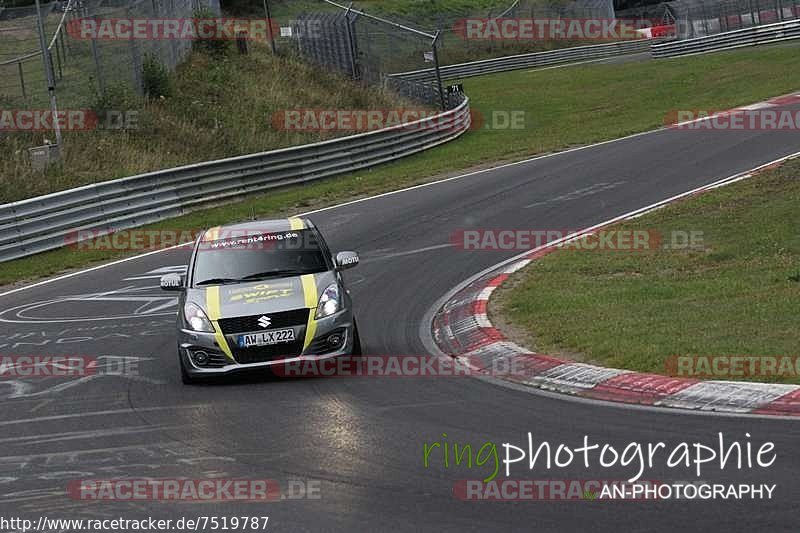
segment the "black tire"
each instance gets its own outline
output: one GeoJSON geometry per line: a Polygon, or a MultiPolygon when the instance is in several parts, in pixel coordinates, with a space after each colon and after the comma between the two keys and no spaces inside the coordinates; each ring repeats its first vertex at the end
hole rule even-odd
{"type": "Polygon", "coordinates": [[[362,348],[357,324],[354,318],[354,334],[353,347],[351,351],[351,355],[358,356],[362,355],[362,348]]]}

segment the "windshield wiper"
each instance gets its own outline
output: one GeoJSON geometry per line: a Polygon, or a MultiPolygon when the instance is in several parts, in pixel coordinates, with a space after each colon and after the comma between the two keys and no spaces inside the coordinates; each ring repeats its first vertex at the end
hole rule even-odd
{"type": "Polygon", "coordinates": [[[251,274],[243,277],[238,281],[248,281],[261,279],[275,277],[281,277],[296,276],[313,273],[309,271],[301,271],[294,269],[286,269],[282,270],[275,270],[251,274]]]}
{"type": "Polygon", "coordinates": [[[233,278],[210,278],[212,279],[207,279],[196,283],[196,285],[210,285],[237,283],[240,280],[233,278]]]}

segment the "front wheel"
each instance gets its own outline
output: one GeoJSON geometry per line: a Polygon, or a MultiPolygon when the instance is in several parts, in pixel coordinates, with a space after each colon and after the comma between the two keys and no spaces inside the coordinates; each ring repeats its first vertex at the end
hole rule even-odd
{"type": "Polygon", "coordinates": [[[360,338],[357,325],[354,319],[353,346],[351,352],[352,355],[358,356],[362,355],[362,350],[360,338]]]}
{"type": "Polygon", "coordinates": [[[183,384],[188,385],[193,385],[198,383],[200,379],[191,376],[187,370],[183,356],[179,353],[178,355],[181,374],[181,379],[183,384]]]}

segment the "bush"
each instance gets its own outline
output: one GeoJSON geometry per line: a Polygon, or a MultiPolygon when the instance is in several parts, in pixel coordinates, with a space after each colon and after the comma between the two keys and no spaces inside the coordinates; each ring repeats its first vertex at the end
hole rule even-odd
{"type": "Polygon", "coordinates": [[[169,97],[172,93],[172,88],[170,78],[170,73],[166,66],[155,56],[149,54],[145,56],[143,63],[143,88],[145,96],[150,99],[156,99],[162,97],[169,97]]]}

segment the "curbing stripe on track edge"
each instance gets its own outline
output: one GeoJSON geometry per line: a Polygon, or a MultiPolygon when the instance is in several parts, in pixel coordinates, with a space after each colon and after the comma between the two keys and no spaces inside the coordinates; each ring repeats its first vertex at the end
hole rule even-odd
{"type": "Polygon", "coordinates": [[[798,152],[757,167],[622,215],[510,258],[473,276],[447,294],[433,309],[428,323],[435,347],[445,355],[459,359],[473,370],[512,383],[589,399],[644,406],[675,408],[706,412],[794,417],[800,416],[800,386],[795,385],[687,379],[608,368],[565,360],[543,354],[533,353],[507,340],[488,318],[486,311],[491,294],[513,273],[557,249],[557,245],[576,239],[618,222],[639,217],[671,203],[749,178],[761,171],[777,166],[788,160],[800,157],[798,152]],[[459,325],[457,330],[450,326],[457,321],[459,325]]]}

